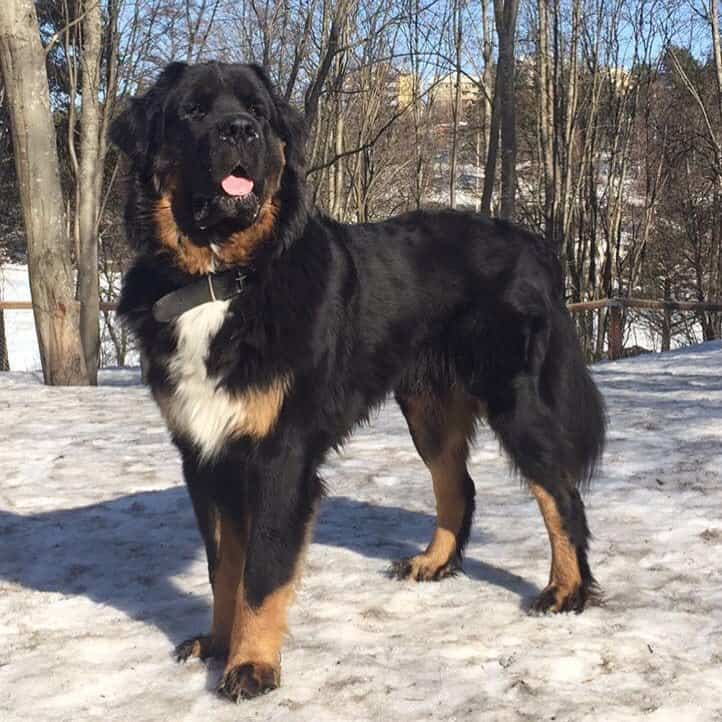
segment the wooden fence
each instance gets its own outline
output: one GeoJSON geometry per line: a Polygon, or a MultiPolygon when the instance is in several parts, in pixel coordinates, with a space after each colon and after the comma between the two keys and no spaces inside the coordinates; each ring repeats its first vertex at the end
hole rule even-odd
{"type": "MultiPolygon", "coordinates": [[[[0,310],[33,310],[32,302],[26,301],[0,301],[0,310]]],[[[116,311],[117,303],[100,302],[100,311],[116,311]]]]}
{"type": "Polygon", "coordinates": [[[660,310],[664,312],[667,325],[671,326],[670,318],[673,311],[683,311],[717,313],[722,312],[722,303],[686,302],[670,300],[657,300],[622,297],[602,299],[586,302],[568,304],[568,308],[571,313],[577,313],[607,308],[609,312],[608,343],[608,359],[613,360],[621,358],[623,354],[623,322],[624,310],[628,308],[647,310],[660,310]]]}
{"type": "MultiPolygon", "coordinates": [[[[568,304],[568,308],[571,314],[604,309],[609,310],[608,345],[608,359],[613,360],[623,357],[623,321],[624,311],[626,308],[663,311],[667,320],[673,311],[683,311],[713,313],[722,313],[722,303],[688,302],[669,300],[657,300],[622,297],[615,297],[568,304]]],[[[0,310],[32,310],[32,302],[0,301],[0,310]]],[[[114,311],[117,305],[113,303],[101,302],[100,307],[101,311],[114,311]]]]}

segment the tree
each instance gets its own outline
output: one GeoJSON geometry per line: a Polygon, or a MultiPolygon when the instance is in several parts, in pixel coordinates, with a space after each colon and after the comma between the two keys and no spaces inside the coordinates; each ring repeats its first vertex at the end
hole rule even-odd
{"type": "MultiPolygon", "coordinates": [[[[80,160],[74,164],[76,195],[76,221],[75,226],[78,274],[78,299],[81,305],[80,316],[80,330],[89,382],[96,385],[100,349],[99,324],[98,240],[105,158],[107,150],[108,121],[114,105],[117,79],[117,23],[118,1],[108,1],[108,18],[104,28],[102,8],[98,0],[83,0],[78,7],[83,21],[76,26],[82,30],[76,37],[75,52],[70,55],[75,63],[80,57],[81,73],[81,112],[79,132],[80,160]],[[103,54],[106,59],[106,75],[104,83],[101,74],[103,54]],[[101,104],[100,97],[101,85],[105,86],[105,102],[101,104]]],[[[73,106],[78,82],[73,81],[69,105],[73,106]]],[[[69,146],[74,149],[74,128],[72,123],[69,129],[69,146]]],[[[77,78],[77,67],[71,77],[77,78]]],[[[72,18],[66,16],[66,22],[72,22],[72,18]]]]}
{"type": "Polygon", "coordinates": [[[80,317],[80,328],[85,362],[90,383],[96,385],[99,353],[99,309],[98,252],[98,215],[103,176],[104,140],[100,133],[101,110],[98,96],[100,85],[102,16],[99,0],[85,0],[80,5],[80,10],[84,13],[82,25],[83,39],[82,56],[82,98],[80,132],[80,167],[77,176],[78,196],[77,218],[78,240],[78,297],[81,304],[80,317]]]}
{"type": "Polygon", "coordinates": [[[0,6],[0,64],[9,101],[16,169],[27,239],[29,272],[34,315],[45,383],[62,385],[87,383],[87,375],[79,329],[80,305],[75,298],[70,246],[65,223],[55,132],[51,111],[44,50],[41,44],[35,7],[32,0],[5,0],[0,6]]]}
{"type": "Polygon", "coordinates": [[[514,217],[516,189],[516,130],[514,85],[515,63],[515,43],[518,8],[518,0],[494,0],[494,11],[496,28],[499,42],[499,56],[496,75],[489,144],[481,209],[483,213],[490,214],[500,136],[501,140],[501,199],[499,215],[503,218],[510,219],[514,217]]]}
{"type": "MultiPolygon", "coordinates": [[[[0,274],[2,273],[1,267],[10,255],[11,250],[10,237],[14,230],[17,220],[16,216],[18,206],[14,173],[9,170],[8,166],[12,164],[13,157],[5,99],[5,89],[0,77],[0,274]]],[[[5,329],[4,311],[0,308],[0,371],[9,371],[9,362],[7,340],[5,329]]],[[[0,301],[4,300],[0,292],[0,301]]],[[[0,276],[0,285],[2,280],[0,276]]]]}

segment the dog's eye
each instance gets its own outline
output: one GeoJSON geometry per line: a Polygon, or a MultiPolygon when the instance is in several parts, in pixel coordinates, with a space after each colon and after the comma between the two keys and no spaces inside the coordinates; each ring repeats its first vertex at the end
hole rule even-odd
{"type": "Polygon", "coordinates": [[[184,107],[184,112],[186,116],[194,120],[199,120],[203,118],[208,112],[198,103],[191,103],[184,107]]]}
{"type": "Polygon", "coordinates": [[[252,103],[248,105],[248,112],[255,117],[263,117],[263,107],[258,104],[252,103]]]}

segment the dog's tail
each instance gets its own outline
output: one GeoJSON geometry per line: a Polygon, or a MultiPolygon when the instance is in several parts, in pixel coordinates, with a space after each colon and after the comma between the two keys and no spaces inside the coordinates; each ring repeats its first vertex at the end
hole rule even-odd
{"type": "Polygon", "coordinates": [[[606,430],[606,414],[603,400],[587,368],[571,317],[566,308],[558,307],[553,309],[551,317],[551,329],[547,354],[540,378],[540,390],[542,397],[548,400],[567,443],[564,466],[570,480],[583,485],[590,481],[603,452],[606,430]]]}
{"type": "MultiPolygon", "coordinates": [[[[501,330],[504,364],[503,368],[496,362],[487,393],[489,423],[510,456],[513,464],[526,479],[548,488],[587,485],[602,454],[605,438],[606,416],[603,401],[586,366],[570,315],[561,302],[550,302],[547,295],[527,286],[524,290],[524,302],[515,304],[514,321],[501,330]],[[510,338],[511,329],[515,329],[515,339],[510,338]],[[519,339],[518,332],[520,322],[523,330],[519,339]]],[[[499,355],[500,344],[490,353],[499,355]]],[[[519,302],[520,294],[515,292],[515,299],[519,302]]]]}

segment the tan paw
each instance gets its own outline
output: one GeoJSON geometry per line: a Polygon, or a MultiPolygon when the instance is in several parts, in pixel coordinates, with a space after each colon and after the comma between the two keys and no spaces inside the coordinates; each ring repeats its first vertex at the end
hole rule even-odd
{"type": "Polygon", "coordinates": [[[392,563],[390,573],[393,578],[404,580],[408,579],[418,581],[438,581],[456,574],[461,570],[461,565],[456,555],[442,564],[423,553],[415,556],[402,559],[392,563]]]}
{"type": "Polygon", "coordinates": [[[589,587],[585,587],[581,584],[563,586],[559,584],[552,583],[547,586],[532,603],[529,611],[533,614],[556,613],[573,612],[578,614],[583,611],[587,602],[593,594],[589,587]]]}
{"type": "Polygon", "coordinates": [[[218,692],[232,701],[237,702],[244,699],[250,699],[267,693],[279,687],[280,683],[280,669],[263,662],[247,662],[232,667],[226,671],[218,688],[218,692]]]}

